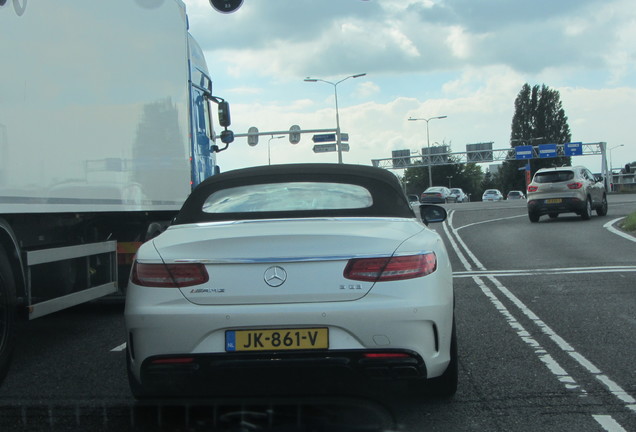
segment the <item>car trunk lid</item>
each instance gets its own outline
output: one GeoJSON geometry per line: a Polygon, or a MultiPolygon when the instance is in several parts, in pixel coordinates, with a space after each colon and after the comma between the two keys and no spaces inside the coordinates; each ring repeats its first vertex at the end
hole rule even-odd
{"type": "Polygon", "coordinates": [[[180,289],[184,296],[194,304],[209,305],[349,301],[359,299],[369,292],[374,283],[346,279],[342,274],[349,259],[392,255],[402,242],[425,228],[413,219],[365,218],[316,218],[318,219],[249,221],[174,226],[153,241],[155,246],[165,263],[200,262],[206,266],[210,279],[206,284],[180,289]]]}

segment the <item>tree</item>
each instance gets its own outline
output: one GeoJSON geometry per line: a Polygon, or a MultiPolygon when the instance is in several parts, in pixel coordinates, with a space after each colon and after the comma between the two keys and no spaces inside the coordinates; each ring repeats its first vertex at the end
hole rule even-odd
{"type": "MultiPolygon", "coordinates": [[[[522,87],[515,101],[515,111],[512,119],[510,140],[512,148],[520,145],[561,144],[570,142],[571,135],[567,117],[561,103],[559,91],[548,88],[545,84],[531,87],[526,83],[522,87]]],[[[504,191],[515,190],[525,190],[525,174],[522,169],[529,161],[504,161],[499,174],[500,182],[504,191]]],[[[532,175],[540,168],[555,166],[570,165],[570,157],[560,156],[556,158],[534,159],[530,161],[532,175]]]]}
{"type": "Polygon", "coordinates": [[[498,182],[497,181],[497,176],[492,174],[491,172],[487,172],[483,178],[480,184],[481,189],[482,193],[487,189],[497,189],[500,187],[498,182]]]}

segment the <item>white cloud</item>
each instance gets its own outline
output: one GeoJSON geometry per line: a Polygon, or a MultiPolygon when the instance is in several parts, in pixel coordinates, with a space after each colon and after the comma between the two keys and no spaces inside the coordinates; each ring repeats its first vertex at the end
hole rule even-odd
{"type": "Polygon", "coordinates": [[[367,81],[360,84],[356,87],[355,94],[358,98],[363,99],[367,99],[380,92],[380,87],[376,84],[371,81],[367,81]]]}
{"type": "MultiPolygon", "coordinates": [[[[613,151],[613,160],[636,159],[629,124],[635,115],[636,13],[632,0],[536,0],[532,2],[502,2],[498,0],[360,0],[247,0],[238,12],[226,16],[213,11],[206,0],[186,0],[192,32],[202,45],[210,65],[217,93],[230,93],[235,131],[242,132],[254,124],[262,130],[287,130],[293,123],[305,128],[335,127],[334,94],[327,88],[302,83],[303,77],[312,76],[335,81],[352,73],[366,72],[368,77],[338,87],[342,129],[351,135],[351,152],[344,154],[344,161],[369,164],[371,159],[389,157],[391,149],[420,149],[425,139],[424,124],[405,121],[409,117],[449,116],[430,124],[431,142],[450,142],[457,152],[468,142],[494,141],[498,148],[507,147],[515,98],[523,83],[544,84],[559,90],[574,138],[585,142],[604,141],[625,145],[613,151]]],[[[333,161],[336,154],[313,154],[310,136],[294,147],[285,140],[272,141],[272,158],[278,162],[333,161]]],[[[263,142],[253,149],[240,139],[219,157],[224,169],[266,162],[263,142]]]]}

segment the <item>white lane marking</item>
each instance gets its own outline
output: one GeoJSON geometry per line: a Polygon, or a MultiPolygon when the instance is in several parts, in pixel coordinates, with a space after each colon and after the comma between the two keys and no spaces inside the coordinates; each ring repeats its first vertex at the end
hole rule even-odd
{"type": "Polygon", "coordinates": [[[610,379],[607,375],[600,374],[595,377],[604,384],[610,391],[613,394],[619,399],[626,403],[627,408],[630,409],[636,413],[636,399],[620,387],[617,383],[610,379]]]}
{"type": "Polygon", "coordinates": [[[636,266],[602,266],[598,267],[575,267],[563,268],[541,269],[498,270],[494,270],[490,271],[486,270],[478,271],[453,272],[453,277],[457,277],[492,276],[500,277],[513,276],[525,276],[545,274],[579,274],[600,273],[623,272],[636,272],[636,266]]]}
{"type": "Polygon", "coordinates": [[[626,432],[626,430],[619,424],[612,417],[608,415],[593,415],[593,417],[605,431],[610,432],[626,432]]]}
{"type": "Polygon", "coordinates": [[[462,226],[456,229],[456,231],[469,227],[482,224],[499,221],[523,217],[527,217],[524,213],[523,215],[519,215],[508,217],[507,217],[492,219],[487,220],[473,223],[462,226]]]}
{"type": "Polygon", "coordinates": [[[516,331],[518,336],[527,344],[532,348],[539,359],[558,380],[565,385],[566,389],[571,390],[578,390],[583,397],[588,394],[561,365],[541,346],[512,314],[490,289],[486,285],[482,279],[478,277],[472,278],[495,307],[505,318],[509,325],[516,331]]]}
{"type": "Polygon", "coordinates": [[[125,350],[127,345],[125,344],[127,343],[124,343],[110,350],[112,352],[119,352],[125,350]]]}
{"type": "MultiPolygon", "coordinates": [[[[609,392],[620,400],[625,403],[625,407],[632,411],[636,412],[636,400],[622,388],[618,384],[613,381],[591,362],[578,352],[568,343],[548,326],[522,302],[515,296],[500,282],[493,276],[486,276],[497,288],[506,297],[525,315],[537,325],[541,331],[545,334],[564,352],[571,356],[574,360],[591,374],[598,380],[605,385],[609,392]]],[[[481,288],[483,284],[479,276],[472,277],[481,288]]],[[[491,294],[496,299],[495,294],[483,292],[492,300],[491,294]]],[[[451,228],[454,235],[460,240],[457,231],[451,228]]],[[[455,250],[458,256],[463,253],[457,247],[455,250]]],[[[465,244],[461,242],[465,250],[469,250],[465,244]]],[[[470,270],[470,264],[466,264],[466,270],[470,270]]],[[[549,368],[548,363],[544,362],[549,368]]]]}
{"type": "Polygon", "coordinates": [[[502,284],[493,277],[488,277],[502,293],[514,304],[521,310],[521,312],[534,322],[541,331],[554,341],[557,346],[564,352],[571,356],[574,360],[591,374],[598,380],[605,385],[609,392],[621,401],[624,402],[626,407],[636,413],[636,400],[616,383],[604,374],[600,369],[578,352],[568,343],[544,322],[502,284]]]}
{"type": "Polygon", "coordinates": [[[636,237],[625,233],[613,227],[614,224],[624,218],[618,218],[613,220],[606,223],[603,227],[607,229],[609,231],[626,239],[631,241],[636,242],[636,237]]]}
{"type": "MultiPolygon", "coordinates": [[[[453,237],[448,230],[447,225],[445,222],[442,226],[454,250],[459,252],[460,250],[453,237]]],[[[464,266],[467,270],[471,270],[471,266],[470,264],[462,253],[457,253],[457,255],[464,266]]],[[[453,213],[454,212],[451,212],[451,218],[453,213]]]]}
{"type": "MultiPolygon", "coordinates": [[[[449,226],[455,237],[460,244],[466,252],[466,253],[480,270],[487,270],[483,265],[472,252],[465,244],[455,228],[451,225],[453,213],[452,212],[450,220],[443,224],[444,230],[446,231],[449,238],[452,236],[448,235],[447,226],[449,226]]],[[[471,267],[467,260],[460,258],[464,264],[466,270],[471,270],[471,267]]],[[[454,243],[454,247],[457,252],[457,255],[460,256],[460,250],[454,243]]]]}
{"type": "MultiPolygon", "coordinates": [[[[530,334],[509,311],[491,290],[487,286],[479,275],[472,278],[495,307],[505,318],[508,323],[517,333],[522,340],[532,348],[539,359],[558,380],[565,385],[566,389],[571,390],[577,390],[585,396],[586,392],[565,370],[530,334]]],[[[449,238],[454,248],[457,255],[468,271],[471,267],[470,264],[455,242],[450,234],[449,238]]],[[[468,252],[470,251],[460,238],[458,233],[453,230],[453,234],[463,245],[464,249],[468,252]]],[[[477,261],[478,265],[482,267],[480,262],[477,261]]],[[[471,260],[474,256],[475,255],[471,255],[471,260]]],[[[493,277],[488,279],[495,280],[493,277]]]]}

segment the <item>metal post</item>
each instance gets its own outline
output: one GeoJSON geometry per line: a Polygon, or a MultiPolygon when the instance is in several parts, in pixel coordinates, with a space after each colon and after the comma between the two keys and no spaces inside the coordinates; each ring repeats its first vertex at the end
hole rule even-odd
{"type": "Polygon", "coordinates": [[[343,163],[342,155],[341,140],[341,135],[339,119],[339,112],[337,90],[337,85],[346,80],[350,78],[356,78],[361,77],[366,75],[366,73],[357,74],[348,76],[336,82],[332,82],[321,79],[313,78],[308,77],[303,80],[306,82],[316,82],[320,81],[332,85],[334,88],[335,103],[336,115],[336,145],[338,156],[338,163],[341,164],[343,163]]]}
{"type": "Polygon", "coordinates": [[[429,126],[429,120],[448,118],[444,115],[442,116],[438,116],[427,118],[409,118],[408,121],[416,121],[421,120],[426,121],[427,145],[428,153],[427,157],[428,161],[428,171],[429,187],[433,186],[432,185],[431,156],[430,149],[429,126]]]}
{"type": "Polygon", "coordinates": [[[336,145],[338,156],[338,163],[341,164],[343,163],[341,144],[341,135],[339,119],[338,99],[337,94],[337,85],[339,82],[334,85],[335,106],[336,110],[336,145]]]}
{"type": "Polygon", "coordinates": [[[271,138],[268,139],[268,165],[271,165],[271,151],[270,146],[271,140],[276,139],[280,139],[285,137],[284,135],[276,136],[276,137],[272,135],[271,138]]]}
{"type": "MultiPolygon", "coordinates": [[[[613,179],[612,162],[612,150],[625,145],[623,144],[609,148],[609,178],[610,176],[609,183],[609,188],[606,183],[606,189],[613,193],[613,187],[614,183],[613,179]]],[[[603,151],[602,156],[602,174],[605,179],[607,184],[607,176],[605,170],[604,172],[604,167],[606,167],[606,162],[604,158],[605,154],[603,151]]],[[[604,150],[606,146],[606,144],[602,142],[601,149],[604,150]]]]}
{"type": "Polygon", "coordinates": [[[427,144],[428,169],[428,186],[431,187],[433,186],[432,181],[432,174],[430,146],[429,127],[429,120],[431,119],[426,119],[427,144]]]}

